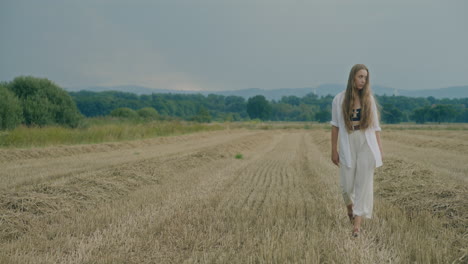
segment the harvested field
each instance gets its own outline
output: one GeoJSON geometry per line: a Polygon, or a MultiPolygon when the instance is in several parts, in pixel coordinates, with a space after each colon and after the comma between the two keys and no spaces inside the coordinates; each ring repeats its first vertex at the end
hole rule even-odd
{"type": "Polygon", "coordinates": [[[117,143],[26,149],[0,149],[0,263],[381,263],[468,263],[468,138],[466,130],[399,130],[383,131],[384,165],[376,171],[374,187],[375,191],[374,217],[363,224],[363,235],[356,239],[351,237],[351,229],[338,185],[338,170],[330,161],[330,131],[323,129],[274,129],[262,130],[229,129],[222,131],[204,132],[188,135],[117,143]]]}

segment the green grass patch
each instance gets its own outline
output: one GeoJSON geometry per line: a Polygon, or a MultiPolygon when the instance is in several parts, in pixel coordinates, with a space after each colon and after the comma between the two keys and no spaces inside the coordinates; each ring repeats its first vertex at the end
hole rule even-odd
{"type": "Polygon", "coordinates": [[[243,154],[238,153],[238,154],[235,155],[235,158],[238,159],[243,159],[243,154]]]}

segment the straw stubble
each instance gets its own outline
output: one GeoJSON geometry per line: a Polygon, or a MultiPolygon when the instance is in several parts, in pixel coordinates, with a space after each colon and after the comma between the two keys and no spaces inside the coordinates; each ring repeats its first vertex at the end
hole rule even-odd
{"type": "MultiPolygon", "coordinates": [[[[66,156],[17,158],[1,163],[12,172],[15,162],[22,162],[26,167],[15,167],[20,179],[3,181],[0,209],[2,213],[0,261],[12,263],[323,263],[420,263],[464,261],[466,239],[463,235],[463,227],[466,223],[466,205],[462,199],[467,193],[466,189],[460,188],[449,191],[453,186],[444,187],[435,178],[440,172],[432,168],[421,168],[420,160],[404,160],[396,158],[398,150],[390,149],[383,168],[377,171],[374,218],[364,222],[362,235],[357,239],[351,237],[352,228],[347,218],[338,183],[338,172],[329,159],[329,133],[322,130],[306,130],[295,129],[259,131],[232,130],[224,133],[214,132],[177,137],[167,142],[152,141],[107,149],[97,146],[95,151],[73,153],[65,151],[66,156]],[[410,197],[419,198],[421,188],[443,194],[428,202],[412,203],[410,197]],[[57,164],[64,160],[69,164],[58,169],[45,170],[46,164],[57,164]],[[435,205],[439,202],[449,206],[454,217],[435,205]],[[405,175],[409,167],[425,176],[405,175]],[[243,153],[243,159],[235,159],[237,153],[243,153]],[[426,186],[418,188],[422,178],[426,186]],[[34,173],[36,167],[41,173],[40,177],[34,173]]],[[[442,175],[448,184],[454,181],[448,172],[442,175]]],[[[408,131],[398,131],[403,138],[408,131]]],[[[385,143],[385,148],[391,144],[390,140],[385,143]]]]}

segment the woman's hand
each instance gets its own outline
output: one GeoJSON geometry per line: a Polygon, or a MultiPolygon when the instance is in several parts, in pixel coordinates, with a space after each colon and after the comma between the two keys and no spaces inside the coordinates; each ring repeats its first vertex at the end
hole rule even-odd
{"type": "Polygon", "coordinates": [[[338,136],[339,132],[339,128],[335,126],[332,126],[331,135],[331,158],[333,163],[339,167],[339,155],[337,149],[338,136]]]}
{"type": "Polygon", "coordinates": [[[332,158],[331,156],[332,161],[335,165],[339,167],[339,156],[338,151],[332,151],[332,158]]]}
{"type": "Polygon", "coordinates": [[[381,155],[382,160],[384,159],[384,155],[382,147],[380,135],[380,131],[376,131],[376,137],[379,148],[381,155]]]}

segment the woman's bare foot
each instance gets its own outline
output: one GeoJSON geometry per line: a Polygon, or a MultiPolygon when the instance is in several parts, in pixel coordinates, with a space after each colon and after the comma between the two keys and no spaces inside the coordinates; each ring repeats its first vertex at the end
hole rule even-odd
{"type": "Polygon", "coordinates": [[[360,216],[355,216],[354,219],[353,238],[354,237],[360,236],[359,235],[361,228],[361,223],[362,217],[360,216]]]}
{"type": "Polygon", "coordinates": [[[353,212],[353,204],[349,204],[348,206],[347,204],[348,216],[350,220],[351,224],[353,224],[354,217],[353,212]]]}
{"type": "Polygon", "coordinates": [[[360,233],[360,229],[354,228],[353,231],[352,236],[356,238],[357,237],[358,237],[360,233]]]}

